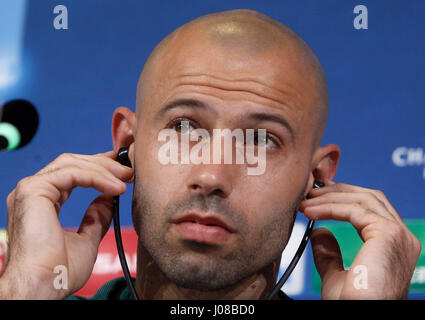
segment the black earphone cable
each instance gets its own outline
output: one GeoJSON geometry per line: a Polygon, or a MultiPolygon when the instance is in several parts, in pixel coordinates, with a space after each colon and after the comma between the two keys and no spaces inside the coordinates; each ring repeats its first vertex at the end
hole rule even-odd
{"type": "Polygon", "coordinates": [[[282,276],[266,299],[267,300],[273,300],[287,280],[295,268],[304,251],[305,248],[309,240],[311,232],[314,226],[314,220],[309,220],[308,225],[305,232],[302,240],[296,252],[296,253],[288,266],[285,272],[282,276]]]}
{"type": "Polygon", "coordinates": [[[139,298],[133,283],[129,270],[125,256],[125,252],[123,247],[120,227],[119,214],[119,196],[113,196],[113,218],[115,238],[120,261],[126,282],[132,296],[134,300],[139,300],[139,298]]]}
{"type": "MultiPolygon", "coordinates": [[[[295,268],[302,255],[309,240],[312,230],[313,230],[315,221],[313,220],[309,220],[307,227],[299,246],[293,258],[288,266],[286,270],[269,295],[267,296],[266,300],[273,300],[289,277],[295,268]]],[[[324,186],[324,183],[318,180],[314,180],[313,188],[319,188],[324,186]]]]}

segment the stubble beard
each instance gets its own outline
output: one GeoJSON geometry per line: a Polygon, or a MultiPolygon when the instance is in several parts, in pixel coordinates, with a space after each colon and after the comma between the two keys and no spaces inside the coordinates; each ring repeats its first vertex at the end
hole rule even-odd
{"type": "Polygon", "coordinates": [[[149,254],[163,275],[178,286],[185,288],[203,291],[211,291],[223,289],[232,286],[256,273],[280,259],[281,254],[289,239],[299,205],[304,198],[305,185],[295,201],[287,205],[283,209],[271,211],[268,216],[273,218],[258,231],[254,232],[245,220],[245,216],[230,208],[226,201],[215,195],[206,195],[200,194],[170,203],[162,211],[156,207],[148,188],[135,178],[132,209],[133,221],[137,233],[139,237],[139,242],[149,254]],[[168,218],[179,212],[186,212],[190,209],[209,210],[226,216],[238,230],[235,249],[224,253],[220,252],[220,248],[207,244],[192,241],[184,240],[178,245],[168,242],[167,231],[170,226],[167,222],[168,218]]]}

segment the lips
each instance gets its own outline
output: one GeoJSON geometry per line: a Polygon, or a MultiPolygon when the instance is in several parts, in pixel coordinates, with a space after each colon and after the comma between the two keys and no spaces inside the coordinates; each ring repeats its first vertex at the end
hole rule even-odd
{"type": "Polygon", "coordinates": [[[191,213],[173,221],[173,226],[181,237],[185,239],[200,242],[214,244],[222,243],[230,239],[230,238],[235,231],[219,218],[215,216],[208,216],[202,217],[199,215],[191,213]]]}

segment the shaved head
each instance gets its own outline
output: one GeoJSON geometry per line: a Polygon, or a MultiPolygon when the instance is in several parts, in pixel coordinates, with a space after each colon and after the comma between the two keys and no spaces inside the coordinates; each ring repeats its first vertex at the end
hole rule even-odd
{"type": "MultiPolygon", "coordinates": [[[[329,104],[327,82],[323,69],[318,59],[308,45],[293,31],[278,21],[256,11],[243,9],[238,9],[205,15],[188,22],[172,32],[159,43],[151,53],[145,64],[138,82],[137,90],[136,113],[138,118],[143,105],[148,101],[148,96],[152,94],[151,90],[157,85],[148,85],[157,79],[155,72],[162,72],[161,67],[167,66],[167,59],[193,43],[207,43],[218,51],[231,52],[237,51],[243,55],[258,59],[268,60],[271,66],[280,67],[279,60],[286,63],[282,65],[280,72],[285,73],[286,65],[290,64],[301,77],[300,85],[307,83],[311,90],[306,91],[310,94],[308,105],[303,106],[310,119],[306,125],[312,125],[314,129],[314,136],[312,140],[313,149],[318,146],[325,129],[327,121],[329,104]]],[[[207,50],[203,53],[207,56],[216,53],[207,50]]],[[[185,58],[191,59],[190,55],[185,58]]],[[[294,86],[298,85],[294,81],[294,86]]]]}

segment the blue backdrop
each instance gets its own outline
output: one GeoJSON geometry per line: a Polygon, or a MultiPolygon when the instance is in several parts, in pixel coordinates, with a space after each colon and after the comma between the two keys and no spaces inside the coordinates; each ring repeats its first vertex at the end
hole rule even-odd
{"type": "MultiPolygon", "coordinates": [[[[383,190],[403,219],[424,218],[425,210],[425,16],[425,1],[298,0],[276,1],[219,0],[209,1],[131,1],[127,0],[53,1],[10,0],[0,3],[0,103],[15,98],[27,99],[35,104],[40,114],[40,127],[32,142],[20,150],[0,153],[0,228],[5,228],[7,219],[6,197],[20,179],[33,174],[60,154],[66,152],[88,154],[103,152],[112,148],[110,128],[113,110],[120,105],[134,108],[138,76],[149,53],[160,40],[177,27],[198,16],[216,11],[240,8],[247,8],[257,10],[282,22],[299,34],[310,46],[319,58],[327,75],[330,97],[330,117],[322,144],[335,143],[341,147],[342,155],[335,181],[383,190]],[[368,10],[368,30],[358,30],[353,27],[354,7],[359,4],[366,5],[368,10]],[[52,26],[55,15],[52,11],[56,5],[65,5],[68,10],[68,30],[57,30],[52,26]]],[[[60,220],[64,226],[78,226],[86,208],[97,193],[92,190],[77,189],[61,211],[60,220]]],[[[122,200],[122,224],[131,226],[131,187],[122,200]]],[[[317,297],[307,286],[300,297],[317,297]]]]}

